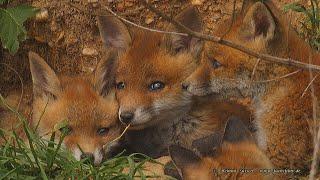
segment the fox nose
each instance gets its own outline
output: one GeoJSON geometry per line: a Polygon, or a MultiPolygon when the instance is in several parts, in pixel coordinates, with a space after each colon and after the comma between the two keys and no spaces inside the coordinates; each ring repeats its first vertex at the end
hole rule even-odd
{"type": "Polygon", "coordinates": [[[183,90],[187,90],[190,85],[191,84],[187,82],[183,82],[182,84],[182,88],[183,90]]]}
{"type": "Polygon", "coordinates": [[[79,157],[82,159],[86,159],[86,157],[89,161],[93,162],[94,158],[94,155],[91,153],[84,153],[79,157]]]}
{"type": "Polygon", "coordinates": [[[123,123],[128,124],[133,120],[134,114],[131,112],[121,112],[120,117],[120,119],[123,123]]]}

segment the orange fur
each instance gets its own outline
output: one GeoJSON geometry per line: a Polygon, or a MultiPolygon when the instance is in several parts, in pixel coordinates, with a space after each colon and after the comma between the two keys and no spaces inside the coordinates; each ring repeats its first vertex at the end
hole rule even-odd
{"type": "Polygon", "coordinates": [[[186,180],[201,179],[205,180],[216,179],[273,179],[273,175],[272,172],[264,173],[260,172],[261,169],[265,169],[271,171],[273,166],[268,158],[258,147],[253,140],[251,134],[239,118],[235,117],[231,117],[220,130],[206,137],[195,140],[192,144],[193,151],[184,148],[179,146],[173,145],[169,147],[170,156],[175,164],[181,171],[182,178],[186,180]],[[229,173],[225,171],[229,169],[229,173]],[[247,172],[243,172],[243,170],[247,170],[247,172]]]}
{"type": "MultiPolygon", "coordinates": [[[[260,126],[264,133],[258,135],[258,139],[262,141],[266,140],[266,151],[271,160],[276,167],[284,167],[299,168],[302,170],[307,170],[310,164],[312,148],[312,137],[308,125],[312,119],[312,102],[310,92],[302,98],[301,96],[310,81],[308,72],[302,72],[293,76],[283,79],[266,83],[260,83],[254,81],[266,80],[275,78],[297,70],[290,67],[262,61],[258,64],[254,77],[251,77],[253,69],[258,61],[246,54],[228,47],[212,43],[208,45],[208,49],[207,53],[208,59],[203,59],[200,67],[184,82],[189,85],[188,91],[198,95],[213,93],[222,98],[236,98],[251,97],[256,101],[249,107],[255,112],[255,120],[260,126]],[[223,65],[219,68],[213,68],[212,63],[213,58],[219,61],[223,65]]],[[[309,62],[309,51],[314,53],[312,60],[313,64],[320,64],[320,55],[312,50],[288,25],[284,15],[283,16],[271,1],[260,2],[248,1],[248,6],[245,6],[243,12],[238,15],[236,21],[232,26],[231,31],[226,34],[225,38],[235,43],[240,44],[262,53],[267,53],[272,55],[286,58],[290,58],[304,62],[309,62]]],[[[216,29],[216,34],[221,36],[226,30],[226,21],[216,29]]],[[[316,93],[319,89],[319,79],[314,82],[316,93]]],[[[230,25],[231,20],[227,21],[230,25]]]]}
{"type": "Polygon", "coordinates": [[[265,174],[260,172],[259,169],[267,169],[272,170],[272,165],[270,161],[255,144],[249,143],[240,143],[235,145],[227,143],[223,144],[221,152],[217,157],[203,157],[200,162],[192,164],[187,166],[182,169],[183,176],[185,180],[191,180],[195,179],[208,180],[221,178],[222,179],[247,179],[251,180],[262,179],[273,179],[273,174],[265,174]],[[222,172],[227,169],[238,171],[236,172],[222,172]],[[241,169],[251,171],[249,172],[240,172],[241,169]]]}
{"type": "MultiPolygon", "coordinates": [[[[108,49],[116,50],[118,55],[114,60],[113,66],[116,70],[113,78],[117,85],[116,96],[119,103],[119,119],[122,120],[122,114],[131,114],[130,125],[130,129],[125,138],[125,142],[132,151],[145,153],[151,156],[158,157],[165,154],[167,146],[173,143],[181,144],[185,146],[190,146],[193,140],[204,136],[220,128],[229,116],[234,115],[246,120],[250,121],[250,112],[244,107],[230,100],[226,101],[214,100],[214,97],[193,97],[187,92],[183,90],[181,83],[198,67],[199,59],[202,48],[202,42],[195,38],[172,35],[168,35],[136,29],[129,29],[120,21],[114,17],[110,16],[98,17],[98,22],[101,36],[103,41],[108,49]],[[154,90],[150,87],[156,82],[161,82],[162,87],[154,90]]],[[[194,30],[202,30],[200,18],[195,7],[188,7],[175,18],[194,30]]],[[[248,127],[252,122],[247,122],[248,127]]]]}
{"type": "MultiPolygon", "coordinates": [[[[114,92],[110,91],[104,96],[100,94],[104,93],[99,90],[100,84],[97,84],[92,76],[86,77],[74,76],[76,77],[64,76],[57,76],[54,72],[45,62],[41,57],[34,53],[30,52],[29,55],[30,63],[30,67],[32,75],[34,96],[33,97],[32,114],[31,127],[36,128],[38,125],[37,131],[40,136],[49,139],[52,133],[58,125],[66,121],[69,132],[64,139],[63,145],[74,154],[75,158],[79,160],[88,156],[93,157],[95,164],[99,164],[108,149],[104,149],[104,145],[108,145],[113,140],[120,135],[121,129],[120,125],[117,119],[118,104],[115,98],[114,92]],[[100,131],[105,127],[105,132],[100,131]]],[[[9,113],[1,119],[1,122],[9,122],[15,124],[13,121],[17,121],[17,119],[13,114],[9,113]]],[[[102,74],[96,73],[95,79],[104,78],[102,74]]],[[[57,130],[55,138],[59,139],[61,133],[57,130]]],[[[22,106],[23,111],[30,107],[22,106]]],[[[7,128],[6,124],[1,124],[1,127],[7,128]]],[[[102,66],[103,62],[99,64],[102,66]]]]}

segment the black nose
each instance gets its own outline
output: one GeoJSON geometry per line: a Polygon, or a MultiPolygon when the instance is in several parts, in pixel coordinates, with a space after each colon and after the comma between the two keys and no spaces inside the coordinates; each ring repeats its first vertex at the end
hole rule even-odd
{"type": "Polygon", "coordinates": [[[131,112],[123,112],[120,114],[120,118],[123,123],[128,124],[131,122],[134,116],[135,115],[131,112]]]}
{"type": "Polygon", "coordinates": [[[183,82],[182,84],[182,88],[183,90],[187,90],[190,84],[186,82],[183,82]]]}
{"type": "Polygon", "coordinates": [[[79,157],[82,159],[86,159],[86,158],[91,161],[95,158],[94,157],[92,153],[84,153],[79,157]]]}

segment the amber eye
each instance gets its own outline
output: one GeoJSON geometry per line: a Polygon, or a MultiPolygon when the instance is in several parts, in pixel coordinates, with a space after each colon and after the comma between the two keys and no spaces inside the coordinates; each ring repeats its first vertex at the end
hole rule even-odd
{"type": "Polygon", "coordinates": [[[102,136],[106,135],[109,131],[109,128],[105,127],[103,128],[99,128],[97,131],[98,135],[102,136]]]}
{"type": "Polygon", "coordinates": [[[119,82],[116,84],[116,88],[119,90],[126,88],[125,87],[125,83],[123,82],[119,82]]]}
{"type": "Polygon", "coordinates": [[[66,126],[64,127],[63,127],[59,129],[62,134],[66,135],[70,135],[72,132],[72,128],[70,126],[66,126]]]}
{"type": "Polygon", "coordinates": [[[222,65],[218,60],[214,59],[210,62],[212,62],[212,65],[214,69],[216,69],[222,66],[222,65]]]}
{"type": "Polygon", "coordinates": [[[153,82],[153,83],[149,85],[149,89],[152,91],[160,90],[164,88],[165,86],[166,85],[162,82],[160,81],[157,81],[153,82]]]}

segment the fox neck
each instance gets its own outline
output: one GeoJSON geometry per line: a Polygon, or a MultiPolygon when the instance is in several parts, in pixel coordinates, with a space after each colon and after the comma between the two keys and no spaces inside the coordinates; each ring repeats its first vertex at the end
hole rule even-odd
{"type": "Polygon", "coordinates": [[[268,85],[266,84],[260,84],[252,82],[248,76],[242,76],[242,77],[228,81],[227,81],[223,78],[217,78],[212,80],[211,82],[214,86],[211,86],[211,91],[212,89],[213,94],[218,94],[217,99],[227,100],[231,98],[248,98],[246,97],[252,98],[256,98],[261,96],[265,91],[268,85]],[[219,86],[215,86],[216,85],[221,85],[219,86]]]}
{"type": "Polygon", "coordinates": [[[170,120],[165,123],[161,123],[157,126],[153,126],[142,130],[131,130],[126,134],[124,143],[129,153],[136,152],[140,152],[152,157],[153,158],[157,158],[162,156],[167,155],[167,147],[172,144],[178,144],[186,146],[191,146],[192,139],[195,139],[196,136],[202,137],[205,133],[209,133],[204,131],[200,131],[201,120],[196,117],[191,115],[190,112],[187,112],[183,115],[170,120]]]}

